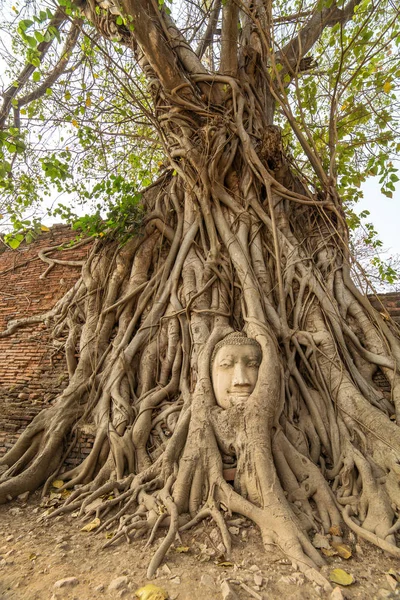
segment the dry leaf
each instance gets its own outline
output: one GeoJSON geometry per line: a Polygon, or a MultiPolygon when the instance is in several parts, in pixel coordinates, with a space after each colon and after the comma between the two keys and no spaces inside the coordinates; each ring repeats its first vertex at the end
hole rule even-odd
{"type": "Polygon", "coordinates": [[[99,526],[101,522],[99,518],[95,518],[95,519],[83,527],[82,527],[80,531],[83,532],[90,532],[99,527],[99,526]]]}
{"type": "Polygon", "coordinates": [[[34,553],[31,553],[29,556],[29,560],[35,560],[37,557],[38,556],[34,553]]]}
{"type": "Polygon", "coordinates": [[[140,600],[168,600],[168,593],[163,589],[152,584],[148,584],[143,587],[135,591],[136,597],[140,600]]]}
{"type": "Polygon", "coordinates": [[[331,548],[322,548],[321,551],[325,556],[330,557],[337,555],[338,553],[334,548],[330,547],[331,548]]]}
{"type": "Polygon", "coordinates": [[[352,575],[341,569],[336,569],[332,570],[329,576],[330,581],[331,581],[340,585],[345,586],[351,585],[354,581],[354,577],[352,575]]]}
{"type": "Polygon", "coordinates": [[[190,548],[185,546],[179,546],[175,548],[175,551],[178,553],[186,553],[188,552],[190,548]]]}
{"type": "Polygon", "coordinates": [[[62,496],[62,494],[57,492],[50,492],[49,499],[52,500],[61,500],[62,496]]]}
{"type": "Polygon", "coordinates": [[[393,577],[400,583],[400,574],[398,572],[391,568],[387,573],[387,575],[389,575],[393,577]]]}
{"type": "Polygon", "coordinates": [[[109,532],[105,534],[105,537],[108,539],[110,539],[114,537],[114,533],[110,532],[109,532]]]}
{"type": "Polygon", "coordinates": [[[234,565],[234,563],[227,561],[224,561],[220,562],[216,562],[217,565],[223,567],[233,567],[234,565]]]}
{"type": "Polygon", "coordinates": [[[341,537],[343,534],[341,527],[338,525],[332,525],[329,530],[329,534],[333,535],[334,536],[341,537]]]}
{"type": "Polygon", "coordinates": [[[352,554],[351,548],[347,545],[345,544],[332,542],[332,546],[337,552],[341,558],[347,559],[351,558],[352,554]]]}
{"type": "Polygon", "coordinates": [[[64,484],[65,482],[62,480],[54,480],[52,483],[52,487],[56,488],[57,489],[61,488],[64,484]]]}

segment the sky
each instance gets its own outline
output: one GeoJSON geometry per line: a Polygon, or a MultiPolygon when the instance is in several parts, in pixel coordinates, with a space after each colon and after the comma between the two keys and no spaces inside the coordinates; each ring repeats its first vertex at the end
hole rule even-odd
{"type": "Polygon", "coordinates": [[[359,213],[364,210],[368,210],[371,214],[367,219],[368,222],[372,222],[378,234],[378,238],[382,241],[383,245],[382,249],[386,251],[388,255],[395,254],[400,254],[400,190],[399,186],[393,194],[393,198],[389,199],[380,192],[380,186],[378,177],[370,177],[363,185],[364,198],[355,206],[356,213],[359,213]]]}

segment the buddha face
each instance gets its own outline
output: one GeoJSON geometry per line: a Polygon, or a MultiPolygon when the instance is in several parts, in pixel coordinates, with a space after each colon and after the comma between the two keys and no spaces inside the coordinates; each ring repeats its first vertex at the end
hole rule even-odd
{"type": "Polygon", "coordinates": [[[257,381],[259,368],[261,361],[261,353],[258,347],[254,345],[244,344],[242,345],[225,345],[218,349],[213,360],[212,367],[212,380],[215,397],[218,405],[222,408],[226,409],[240,403],[245,402],[253,391],[257,381]]]}

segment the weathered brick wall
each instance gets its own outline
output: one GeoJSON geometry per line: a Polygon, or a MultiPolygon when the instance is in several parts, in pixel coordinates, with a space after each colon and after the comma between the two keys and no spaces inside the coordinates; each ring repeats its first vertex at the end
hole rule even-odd
{"type": "MultiPolygon", "coordinates": [[[[51,343],[50,333],[44,323],[18,329],[11,337],[0,338],[0,455],[11,447],[25,427],[42,408],[47,407],[66,385],[67,375],[63,353],[57,351],[51,343]]],[[[38,252],[46,248],[67,243],[77,236],[68,226],[56,225],[48,232],[43,232],[34,243],[21,245],[17,250],[12,250],[4,245],[0,246],[0,332],[6,328],[8,321],[44,313],[53,307],[56,302],[70,289],[80,276],[80,268],[56,264],[44,278],[40,278],[49,266],[38,258],[38,252]]],[[[70,248],[54,252],[49,256],[63,260],[82,260],[86,258],[90,248],[90,244],[75,248],[70,248]]],[[[81,444],[87,441],[79,439],[78,450],[81,444]]]]}
{"type": "Polygon", "coordinates": [[[370,297],[371,302],[375,309],[381,312],[387,311],[390,315],[393,320],[400,325],[400,292],[396,292],[392,293],[382,294],[375,296],[370,297]]]}

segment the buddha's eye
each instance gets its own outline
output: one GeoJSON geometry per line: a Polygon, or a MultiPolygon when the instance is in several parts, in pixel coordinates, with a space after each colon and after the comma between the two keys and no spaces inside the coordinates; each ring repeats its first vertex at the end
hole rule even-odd
{"type": "Polygon", "coordinates": [[[224,368],[229,368],[233,366],[233,363],[230,361],[223,361],[219,363],[219,367],[224,368]]]}

